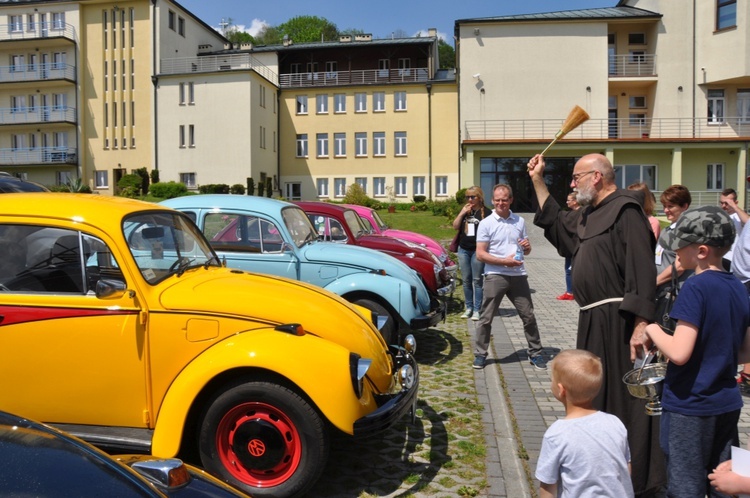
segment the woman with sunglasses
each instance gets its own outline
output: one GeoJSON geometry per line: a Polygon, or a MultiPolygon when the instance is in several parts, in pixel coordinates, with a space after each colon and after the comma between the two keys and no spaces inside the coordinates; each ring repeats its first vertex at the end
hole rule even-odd
{"type": "Polygon", "coordinates": [[[453,228],[459,231],[458,249],[457,253],[465,300],[465,311],[461,317],[470,318],[475,321],[479,319],[479,313],[483,295],[482,291],[484,264],[476,259],[476,239],[477,227],[482,219],[491,214],[491,210],[485,206],[483,190],[477,186],[473,186],[466,189],[466,203],[453,221],[453,228]]]}

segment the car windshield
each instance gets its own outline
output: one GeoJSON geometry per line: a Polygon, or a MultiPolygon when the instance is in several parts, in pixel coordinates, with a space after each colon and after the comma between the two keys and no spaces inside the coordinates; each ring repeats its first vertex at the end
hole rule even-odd
{"type": "Polygon", "coordinates": [[[287,207],[282,210],[282,216],[285,224],[295,244],[299,248],[305,244],[318,239],[318,234],[311,222],[304,211],[297,207],[287,207]]]}
{"type": "Polygon", "coordinates": [[[348,226],[350,231],[353,233],[355,238],[358,238],[362,235],[368,233],[368,229],[364,225],[361,220],[358,214],[353,210],[344,210],[344,219],[348,226]]]}
{"type": "Polygon", "coordinates": [[[381,232],[388,229],[390,227],[382,220],[377,212],[377,211],[372,210],[371,213],[376,225],[378,226],[381,232]]]}
{"type": "Polygon", "coordinates": [[[200,231],[188,217],[180,213],[151,211],[138,213],[127,217],[123,222],[123,231],[131,253],[141,273],[146,281],[153,285],[174,274],[181,276],[187,269],[221,265],[218,258],[200,231]]]}

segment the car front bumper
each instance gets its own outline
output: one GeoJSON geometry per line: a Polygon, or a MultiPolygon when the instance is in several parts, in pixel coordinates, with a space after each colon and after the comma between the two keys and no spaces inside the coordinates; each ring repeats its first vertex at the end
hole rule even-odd
{"type": "Polygon", "coordinates": [[[428,314],[416,317],[411,320],[409,325],[412,330],[422,330],[433,326],[440,322],[445,320],[446,314],[446,303],[442,301],[432,298],[431,301],[431,310],[428,314]]]}
{"type": "Polygon", "coordinates": [[[374,411],[355,421],[353,429],[353,437],[368,437],[384,431],[397,423],[405,414],[415,411],[419,386],[419,372],[417,363],[413,355],[400,352],[394,356],[394,372],[398,372],[403,365],[408,363],[414,370],[414,382],[409,390],[405,388],[394,394],[382,394],[374,396],[379,407],[374,411]]]}

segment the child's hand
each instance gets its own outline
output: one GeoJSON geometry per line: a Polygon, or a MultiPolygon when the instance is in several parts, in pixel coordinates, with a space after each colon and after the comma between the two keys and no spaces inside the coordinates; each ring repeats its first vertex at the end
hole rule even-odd
{"type": "Polygon", "coordinates": [[[729,495],[736,495],[742,493],[746,493],[750,492],[750,478],[738,475],[731,470],[731,459],[720,464],[708,477],[712,486],[719,492],[729,495]]]}

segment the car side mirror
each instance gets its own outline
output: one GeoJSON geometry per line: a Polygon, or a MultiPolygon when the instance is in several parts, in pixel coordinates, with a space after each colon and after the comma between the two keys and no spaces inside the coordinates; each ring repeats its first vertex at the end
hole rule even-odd
{"type": "Polygon", "coordinates": [[[115,299],[123,296],[127,290],[125,282],[119,280],[109,279],[102,279],[98,281],[97,280],[95,293],[97,298],[104,299],[115,299]]]}
{"type": "Polygon", "coordinates": [[[294,252],[294,248],[293,245],[288,242],[283,242],[281,250],[285,253],[292,253],[294,252]]]}

